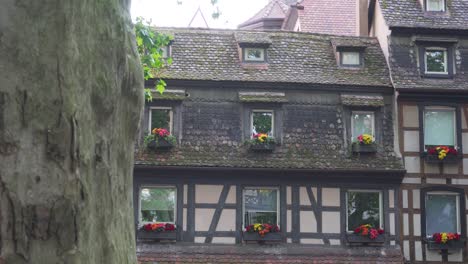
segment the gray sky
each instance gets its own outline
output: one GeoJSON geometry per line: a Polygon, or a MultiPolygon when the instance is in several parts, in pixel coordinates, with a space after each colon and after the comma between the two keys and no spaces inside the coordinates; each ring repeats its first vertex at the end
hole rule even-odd
{"type": "Polygon", "coordinates": [[[243,22],[252,16],[268,3],[268,0],[218,0],[218,4],[222,15],[216,20],[212,19],[212,15],[214,8],[211,4],[211,0],[183,0],[181,5],[177,5],[177,0],[132,0],[132,6],[131,10],[133,19],[140,16],[152,20],[152,24],[156,26],[173,27],[187,27],[199,6],[210,28],[236,28],[238,24],[243,22]]]}

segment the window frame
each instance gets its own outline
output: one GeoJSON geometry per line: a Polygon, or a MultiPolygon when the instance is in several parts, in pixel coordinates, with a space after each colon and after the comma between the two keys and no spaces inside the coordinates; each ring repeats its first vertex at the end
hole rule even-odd
{"type": "Polygon", "coordinates": [[[245,193],[245,190],[254,189],[260,189],[275,190],[277,193],[277,206],[276,215],[277,213],[276,220],[276,225],[280,226],[281,214],[280,216],[281,210],[281,200],[280,198],[281,192],[279,187],[269,186],[244,186],[242,189],[242,228],[243,230],[246,226],[245,219],[245,212],[246,214],[245,205],[245,201],[244,197],[245,193]]]}
{"type": "Polygon", "coordinates": [[[340,65],[341,67],[356,68],[362,67],[363,63],[362,56],[362,52],[359,50],[348,49],[344,49],[339,51],[339,55],[340,65]],[[357,53],[359,57],[359,63],[357,64],[344,64],[343,61],[344,53],[357,53]]]}
{"type": "MultiPolygon", "coordinates": [[[[427,199],[428,195],[452,195],[457,197],[456,201],[456,205],[457,229],[457,233],[461,233],[461,229],[460,202],[460,194],[455,192],[445,191],[428,191],[430,192],[426,192],[426,194],[424,198],[427,199]]],[[[425,221],[426,225],[425,228],[427,231],[427,218],[426,214],[423,216],[426,218],[425,221]]],[[[427,211],[427,206],[426,208],[427,202],[427,200],[425,200],[425,212],[427,211]]],[[[425,238],[432,237],[432,235],[428,235],[427,232],[425,238]]]]}
{"type": "Polygon", "coordinates": [[[359,135],[353,135],[354,129],[354,120],[353,115],[356,114],[371,114],[372,116],[372,135],[375,141],[376,136],[375,123],[375,112],[373,111],[351,111],[351,122],[350,120],[351,126],[351,132],[350,130],[351,138],[351,142],[356,142],[357,140],[357,136],[359,135]]]}
{"type": "Polygon", "coordinates": [[[419,65],[420,75],[424,78],[439,78],[444,79],[453,78],[455,73],[454,64],[454,51],[455,47],[453,43],[449,42],[425,41],[418,41],[418,45],[417,47],[419,56],[418,57],[419,61],[419,65]],[[426,49],[431,49],[444,50],[445,48],[446,54],[446,73],[430,72],[426,72],[427,65],[426,64],[426,49]]]}
{"type": "Polygon", "coordinates": [[[424,134],[423,141],[423,150],[425,151],[427,150],[427,146],[435,146],[433,145],[426,145],[425,140],[425,122],[426,124],[425,118],[425,114],[427,110],[436,111],[434,110],[445,111],[451,111],[453,112],[454,130],[454,143],[453,148],[457,148],[460,141],[459,142],[458,135],[458,126],[457,113],[457,109],[456,107],[444,106],[425,106],[423,110],[422,121],[422,129],[424,134]]]}
{"type": "Polygon", "coordinates": [[[272,131],[271,132],[271,137],[275,138],[275,110],[271,109],[257,109],[253,108],[255,109],[251,109],[250,116],[250,137],[252,140],[253,136],[253,117],[255,112],[259,113],[266,112],[270,112],[272,113],[271,122],[272,131]]]}
{"type": "Polygon", "coordinates": [[[430,46],[432,47],[425,47],[424,50],[424,74],[427,75],[440,75],[442,76],[447,75],[449,74],[448,63],[448,48],[444,47],[434,47],[430,46]],[[444,59],[445,71],[443,72],[436,72],[428,71],[427,66],[427,52],[429,51],[442,51],[444,55],[444,59]]]}
{"type": "Polygon", "coordinates": [[[171,57],[171,45],[167,45],[162,47],[161,48],[162,52],[163,50],[162,54],[162,58],[167,59],[171,57]]]}
{"type": "Polygon", "coordinates": [[[428,236],[426,228],[426,194],[429,193],[439,192],[444,193],[446,192],[451,193],[455,193],[459,195],[459,199],[458,200],[459,206],[457,214],[459,217],[458,219],[461,237],[466,237],[466,221],[465,206],[466,200],[465,193],[464,189],[448,186],[433,186],[420,189],[421,213],[420,221],[421,221],[421,238],[427,238],[428,236]]]}
{"type": "Polygon", "coordinates": [[[445,0],[439,0],[443,2],[443,10],[437,10],[439,11],[433,10],[428,10],[429,4],[428,6],[428,1],[430,0],[424,0],[424,5],[425,5],[424,7],[426,12],[428,12],[443,13],[447,11],[447,1],[445,0]]]}
{"type": "Polygon", "coordinates": [[[348,202],[348,193],[351,192],[372,193],[379,193],[379,226],[378,228],[384,229],[384,213],[383,190],[375,189],[349,189],[345,191],[345,232],[348,233],[353,233],[355,229],[349,230],[348,202]]]}
{"type": "Polygon", "coordinates": [[[242,47],[242,62],[247,63],[266,63],[267,61],[267,50],[265,47],[261,47],[249,46],[247,47],[242,47]],[[255,49],[262,50],[263,54],[263,60],[257,60],[247,59],[247,50],[249,50],[250,49],[255,49]]]}
{"type": "Polygon", "coordinates": [[[169,188],[174,189],[174,222],[163,222],[166,223],[170,223],[176,225],[177,221],[178,194],[178,190],[177,186],[173,185],[154,185],[148,184],[150,185],[140,185],[138,191],[138,226],[150,223],[154,223],[152,222],[143,222],[142,220],[141,205],[141,190],[144,189],[151,189],[151,188],[155,189],[160,188],[160,189],[169,188]]]}
{"type": "Polygon", "coordinates": [[[169,132],[172,136],[173,132],[173,124],[174,124],[173,120],[174,116],[174,112],[173,107],[161,106],[151,106],[149,107],[148,122],[148,134],[151,134],[152,130],[152,110],[170,110],[169,113],[169,132]]]}

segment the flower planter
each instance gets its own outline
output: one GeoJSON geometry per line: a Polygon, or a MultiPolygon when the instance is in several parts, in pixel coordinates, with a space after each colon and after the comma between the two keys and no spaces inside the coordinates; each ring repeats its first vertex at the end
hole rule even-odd
{"type": "Polygon", "coordinates": [[[461,158],[460,156],[456,155],[447,155],[444,159],[440,160],[438,157],[438,155],[433,155],[425,154],[424,157],[424,159],[426,163],[435,164],[445,163],[446,164],[454,164],[458,163],[461,158]]]}
{"type": "Polygon", "coordinates": [[[243,240],[247,242],[249,242],[256,241],[261,243],[264,242],[282,242],[283,240],[283,234],[280,232],[271,232],[264,235],[263,237],[261,236],[256,232],[243,232],[243,240]]]}
{"type": "Polygon", "coordinates": [[[159,139],[158,141],[154,140],[148,143],[148,148],[154,150],[166,150],[171,149],[174,145],[171,143],[163,139],[159,139]]]}
{"type": "Polygon", "coordinates": [[[428,239],[427,241],[426,239],[427,247],[430,250],[440,250],[459,249],[463,249],[465,246],[464,240],[463,239],[455,240],[451,240],[444,244],[440,244],[430,239],[428,239]]]}
{"type": "Polygon", "coordinates": [[[250,146],[250,150],[254,151],[265,152],[271,152],[275,149],[275,145],[273,144],[253,144],[251,145],[250,146]]]}
{"type": "Polygon", "coordinates": [[[152,231],[138,230],[137,233],[137,237],[138,239],[151,240],[176,240],[177,234],[177,232],[175,231],[166,231],[158,232],[152,231]]]}
{"type": "Polygon", "coordinates": [[[377,150],[377,146],[375,143],[369,144],[365,144],[353,143],[352,146],[352,151],[355,153],[375,153],[377,150]]]}
{"type": "Polygon", "coordinates": [[[382,244],[384,243],[386,238],[384,234],[378,236],[377,238],[373,239],[369,238],[368,236],[364,236],[359,234],[348,234],[346,235],[347,241],[348,243],[353,244],[382,244]]]}

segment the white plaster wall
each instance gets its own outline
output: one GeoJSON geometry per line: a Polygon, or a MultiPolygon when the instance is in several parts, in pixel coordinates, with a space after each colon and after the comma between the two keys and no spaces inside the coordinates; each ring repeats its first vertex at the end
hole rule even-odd
{"type": "Polygon", "coordinates": [[[418,157],[405,157],[404,159],[405,163],[405,167],[408,173],[420,173],[420,158],[418,157]]]}
{"type": "Polygon", "coordinates": [[[434,178],[427,178],[426,181],[429,184],[446,184],[446,179],[434,178]]]}
{"type": "Polygon", "coordinates": [[[404,177],[402,181],[402,183],[407,184],[421,184],[421,178],[413,177],[404,177]]]}
{"type": "Polygon", "coordinates": [[[443,173],[446,174],[458,174],[458,164],[444,164],[443,169],[443,173]]]}
{"type": "Polygon", "coordinates": [[[404,151],[409,152],[419,152],[419,131],[404,131],[404,151]]]}
{"type": "Polygon", "coordinates": [[[422,253],[422,245],[421,241],[415,241],[415,260],[417,261],[421,261],[423,260],[422,253]]]}
{"type": "Polygon", "coordinates": [[[226,199],[226,203],[235,204],[236,204],[236,187],[235,185],[231,185],[229,190],[228,195],[226,199]]]}
{"type": "Polygon", "coordinates": [[[317,232],[317,224],[315,216],[313,212],[311,211],[301,211],[300,214],[300,232],[317,232]]]}
{"type": "Polygon", "coordinates": [[[188,190],[188,186],[185,184],[183,187],[183,202],[186,206],[187,202],[187,196],[188,196],[187,194],[188,190]]]}
{"type": "Polygon", "coordinates": [[[419,209],[420,207],[420,190],[418,189],[414,189],[413,192],[413,208],[415,209],[419,209]]]}
{"type": "Polygon", "coordinates": [[[197,243],[205,243],[205,237],[195,237],[194,242],[197,243]]]}
{"type": "Polygon", "coordinates": [[[406,127],[412,127],[414,128],[419,127],[419,120],[418,107],[416,106],[403,105],[402,109],[403,113],[403,126],[406,127]]]}
{"type": "Polygon", "coordinates": [[[456,250],[458,251],[449,252],[452,253],[448,255],[448,261],[451,262],[462,262],[463,260],[462,250],[456,250]]]}
{"type": "Polygon", "coordinates": [[[300,243],[303,244],[310,244],[323,245],[324,243],[322,239],[300,239],[300,243]]]}
{"type": "Polygon", "coordinates": [[[382,51],[388,63],[389,54],[388,41],[388,36],[389,36],[391,32],[386,24],[385,20],[382,13],[381,8],[379,4],[379,1],[376,1],[374,20],[372,24],[372,31],[371,29],[372,36],[376,37],[379,41],[382,51]]]}
{"type": "Polygon", "coordinates": [[[402,202],[403,208],[408,208],[408,190],[403,190],[402,193],[402,202]]]}
{"type": "Polygon", "coordinates": [[[468,159],[463,159],[463,174],[468,174],[468,159]]]}
{"type": "Polygon", "coordinates": [[[235,227],[236,221],[236,210],[234,209],[223,209],[217,226],[216,231],[235,231],[236,229],[236,225],[235,227]]]}
{"type": "Polygon", "coordinates": [[[464,110],[466,107],[465,105],[462,109],[461,113],[462,125],[462,129],[467,129],[468,127],[466,121],[464,110]]]}
{"type": "Polygon", "coordinates": [[[403,216],[403,234],[405,235],[409,235],[409,215],[406,213],[404,213],[403,216]]]}
{"type": "Polygon", "coordinates": [[[286,229],[287,227],[286,231],[288,232],[291,232],[292,215],[292,211],[291,210],[287,210],[287,224],[286,229]]]}
{"type": "Polygon", "coordinates": [[[338,188],[323,188],[322,191],[322,205],[325,206],[340,206],[340,189],[338,188]]]}
{"type": "Polygon", "coordinates": [[[394,202],[395,194],[394,190],[389,190],[389,208],[394,208],[394,202]]]}
{"type": "Polygon", "coordinates": [[[459,179],[453,178],[452,180],[452,184],[461,185],[468,185],[468,179],[459,179]]]}
{"type": "Polygon", "coordinates": [[[223,186],[221,185],[195,185],[195,202],[198,203],[213,203],[217,204],[219,200],[220,196],[223,186]]]}
{"type": "Polygon", "coordinates": [[[292,199],[291,186],[287,186],[286,191],[286,199],[287,205],[291,205],[292,204],[291,199],[292,199]]]}
{"type": "Polygon", "coordinates": [[[462,136],[463,154],[468,154],[468,133],[462,133],[462,136]]]}
{"type": "Polygon", "coordinates": [[[437,261],[441,262],[442,260],[442,258],[438,251],[434,250],[428,250],[426,245],[426,261],[437,261]]]}
{"type": "Polygon", "coordinates": [[[325,233],[340,233],[340,212],[322,212],[322,232],[325,233]]]}
{"type": "Polygon", "coordinates": [[[404,256],[406,260],[410,260],[410,252],[409,241],[405,240],[404,242],[403,240],[403,250],[404,256]]]}
{"type": "Polygon", "coordinates": [[[431,164],[424,162],[424,169],[425,173],[439,174],[440,172],[438,164],[431,164]]]}
{"type": "Polygon", "coordinates": [[[390,235],[395,235],[395,214],[393,213],[389,213],[389,217],[390,235]]]}
{"type": "Polygon", "coordinates": [[[195,231],[208,231],[215,211],[215,209],[197,209],[199,208],[195,209],[195,231]]]}
{"type": "Polygon", "coordinates": [[[213,237],[212,243],[219,244],[235,244],[235,238],[233,237],[213,237]]]}
{"type": "Polygon", "coordinates": [[[311,205],[309,197],[307,191],[306,187],[300,187],[299,190],[299,195],[300,205],[305,205],[309,206],[311,205]]]}
{"type": "Polygon", "coordinates": [[[330,245],[340,245],[341,243],[342,242],[338,239],[330,239],[329,242],[330,240],[330,245]]]}
{"type": "Polygon", "coordinates": [[[183,230],[187,230],[187,210],[185,207],[183,210],[183,230]]]}
{"type": "Polygon", "coordinates": [[[421,236],[421,215],[419,214],[413,214],[413,224],[414,236],[421,236]]]}

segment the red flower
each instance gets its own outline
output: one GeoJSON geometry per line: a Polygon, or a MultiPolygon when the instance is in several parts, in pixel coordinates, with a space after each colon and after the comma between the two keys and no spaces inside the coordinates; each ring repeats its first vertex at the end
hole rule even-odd
{"type": "Polygon", "coordinates": [[[152,231],[152,225],[151,224],[147,224],[142,227],[147,231],[152,231]]]}
{"type": "Polygon", "coordinates": [[[436,149],[434,148],[429,148],[428,150],[428,154],[432,155],[436,155],[437,153],[436,149]]]}
{"type": "Polygon", "coordinates": [[[458,153],[456,149],[452,147],[450,149],[449,147],[448,154],[457,155],[458,153]]]}
{"type": "Polygon", "coordinates": [[[356,234],[361,232],[361,227],[357,227],[354,231],[355,234],[356,232],[356,234]]]}
{"type": "Polygon", "coordinates": [[[386,232],[384,230],[379,228],[378,230],[377,230],[379,234],[383,234],[386,232]]]}
{"type": "Polygon", "coordinates": [[[378,237],[379,233],[377,229],[371,228],[373,229],[370,229],[369,235],[371,239],[376,239],[378,237]]]}
{"type": "Polygon", "coordinates": [[[166,223],[165,227],[165,231],[173,231],[175,230],[175,226],[174,224],[166,223]]]}

